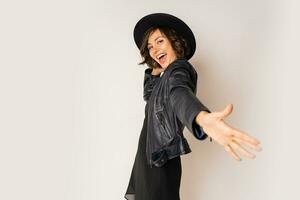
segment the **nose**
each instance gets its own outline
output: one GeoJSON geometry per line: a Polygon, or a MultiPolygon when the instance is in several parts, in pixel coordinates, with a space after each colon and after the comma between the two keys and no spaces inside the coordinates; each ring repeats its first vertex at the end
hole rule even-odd
{"type": "Polygon", "coordinates": [[[156,55],[157,55],[157,53],[159,50],[158,46],[154,45],[153,45],[152,49],[153,47],[153,54],[156,55]]]}

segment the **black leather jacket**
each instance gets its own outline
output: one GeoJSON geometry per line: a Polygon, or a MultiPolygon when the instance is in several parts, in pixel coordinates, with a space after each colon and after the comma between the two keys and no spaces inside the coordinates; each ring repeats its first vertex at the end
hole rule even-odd
{"type": "Polygon", "coordinates": [[[161,168],[168,160],[181,155],[186,154],[191,152],[189,145],[183,134],[183,130],[185,125],[191,133],[199,140],[203,140],[207,138],[207,134],[203,131],[202,127],[197,124],[194,119],[200,111],[205,111],[210,112],[210,110],[203,105],[196,96],[197,86],[197,73],[192,65],[184,58],[178,58],[168,66],[161,76],[159,75],[151,75],[152,69],[148,67],[145,71],[144,80],[144,90],[143,99],[147,102],[145,112],[148,112],[146,152],[147,160],[151,167],[154,165],[161,168]]]}

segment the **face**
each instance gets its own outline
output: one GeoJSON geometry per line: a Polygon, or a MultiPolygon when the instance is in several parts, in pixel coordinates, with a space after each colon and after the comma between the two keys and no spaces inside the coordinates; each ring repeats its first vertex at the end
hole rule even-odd
{"type": "Polygon", "coordinates": [[[170,42],[166,36],[161,33],[159,29],[156,29],[150,36],[148,40],[148,48],[150,56],[158,63],[159,63],[162,68],[166,69],[169,65],[171,63],[175,60],[177,59],[176,54],[172,47],[170,42]]]}

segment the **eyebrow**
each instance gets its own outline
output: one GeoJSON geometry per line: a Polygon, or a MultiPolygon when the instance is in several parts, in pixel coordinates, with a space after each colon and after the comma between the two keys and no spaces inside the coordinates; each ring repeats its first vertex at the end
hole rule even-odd
{"type": "MultiPolygon", "coordinates": [[[[156,41],[159,37],[163,37],[162,36],[158,36],[155,40],[156,41]]],[[[151,43],[146,44],[149,45],[151,43]]]]}

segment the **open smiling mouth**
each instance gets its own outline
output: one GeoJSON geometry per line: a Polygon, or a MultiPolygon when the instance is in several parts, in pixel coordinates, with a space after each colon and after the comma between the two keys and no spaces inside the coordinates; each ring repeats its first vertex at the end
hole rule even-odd
{"type": "Polygon", "coordinates": [[[168,54],[161,54],[163,55],[159,55],[158,58],[160,64],[161,64],[165,63],[167,55],[168,54]]]}

